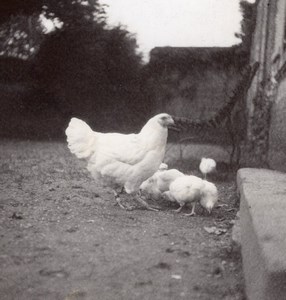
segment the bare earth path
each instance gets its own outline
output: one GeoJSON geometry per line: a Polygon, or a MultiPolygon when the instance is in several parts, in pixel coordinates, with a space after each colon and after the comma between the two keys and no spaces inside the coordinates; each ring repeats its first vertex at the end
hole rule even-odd
{"type": "MultiPolygon", "coordinates": [[[[68,151],[64,143],[52,142],[34,142],[2,141],[0,151],[1,158],[0,213],[0,299],[38,300],[77,299],[99,300],[140,299],[235,299],[240,300],[244,299],[240,258],[230,251],[230,232],[235,211],[228,212],[225,210],[234,207],[235,197],[234,179],[217,183],[221,201],[229,206],[215,209],[212,215],[208,217],[200,208],[196,217],[189,217],[172,212],[173,208],[161,204],[163,210],[159,212],[152,212],[140,209],[126,212],[114,205],[111,192],[98,186],[90,177],[83,167],[84,163],[78,161],[68,151]],[[219,235],[209,233],[203,228],[212,226],[226,229],[226,233],[219,235]]],[[[124,199],[129,203],[133,205],[132,199],[124,199]]]]}

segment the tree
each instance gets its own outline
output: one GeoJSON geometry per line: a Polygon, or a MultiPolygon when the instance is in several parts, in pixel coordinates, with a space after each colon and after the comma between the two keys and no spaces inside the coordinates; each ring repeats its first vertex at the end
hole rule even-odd
{"type": "Polygon", "coordinates": [[[37,0],[19,1],[13,0],[9,2],[0,3],[3,7],[0,13],[0,55],[18,57],[18,58],[27,59],[35,53],[36,53],[44,37],[45,30],[44,29],[43,20],[48,21],[54,25],[55,29],[59,29],[64,30],[68,28],[71,30],[82,27],[105,26],[105,16],[104,7],[99,5],[98,0],[79,0],[75,1],[71,0],[37,0]]]}
{"type": "Polygon", "coordinates": [[[34,14],[30,16],[24,15],[19,15],[11,16],[9,20],[4,23],[0,26],[0,55],[4,57],[14,57],[22,59],[28,59],[36,53],[39,48],[40,44],[43,39],[43,33],[41,25],[39,21],[38,15],[34,14]]]}
{"type": "MultiPolygon", "coordinates": [[[[71,30],[68,28],[59,31],[52,34],[43,42],[34,62],[35,67],[34,71],[35,79],[44,92],[49,91],[53,94],[53,98],[50,97],[51,105],[56,105],[66,118],[71,115],[86,116],[97,115],[96,122],[97,127],[105,123],[104,116],[108,115],[114,119],[114,115],[119,118],[118,112],[124,108],[126,111],[125,115],[133,109],[138,111],[138,107],[142,105],[143,97],[140,78],[141,64],[141,58],[136,52],[136,41],[130,33],[118,27],[111,29],[106,29],[94,26],[93,28],[87,27],[82,27],[71,30]]],[[[111,125],[115,126],[119,124],[115,122],[111,125]]]]}
{"type": "Polygon", "coordinates": [[[104,6],[100,5],[98,0],[43,0],[42,10],[30,16],[22,15],[10,18],[9,22],[2,25],[6,30],[0,41],[7,55],[18,53],[18,57],[26,58],[32,63],[31,84],[32,88],[26,96],[24,100],[28,113],[44,117],[44,113],[57,118],[58,126],[62,127],[73,114],[89,120],[91,125],[96,125],[98,129],[108,128],[111,130],[128,128],[136,123],[142,125],[137,113],[141,111],[140,115],[146,117],[145,111],[151,109],[146,100],[144,85],[141,80],[142,58],[137,52],[137,45],[135,37],[122,27],[107,28],[104,6]],[[46,34],[41,28],[41,22],[39,17],[48,19],[56,25],[53,31],[46,34]],[[18,30],[24,38],[17,40],[18,30]],[[32,26],[33,31],[27,31],[27,24],[32,26]],[[27,43],[32,36],[33,43],[27,43]],[[125,116],[133,116],[128,121],[125,116]],[[35,50],[31,56],[31,49],[35,50]],[[118,112],[124,110],[124,114],[118,112]]]}
{"type": "Polygon", "coordinates": [[[29,16],[35,14],[33,13],[39,12],[42,10],[42,6],[43,4],[42,0],[1,0],[0,5],[0,24],[6,22],[10,19],[11,16],[21,15],[25,15],[29,16]]]}
{"type": "Polygon", "coordinates": [[[98,0],[43,0],[43,13],[47,19],[56,19],[62,23],[62,29],[70,28],[71,29],[77,29],[84,26],[91,27],[100,25],[103,26],[105,25],[105,13],[104,6],[100,4],[98,0]]]}
{"type": "Polygon", "coordinates": [[[241,0],[240,3],[240,9],[242,13],[241,30],[241,32],[234,35],[242,40],[241,41],[240,49],[247,57],[249,59],[252,41],[252,35],[254,31],[256,23],[256,5],[255,3],[251,3],[246,0],[241,0]]]}

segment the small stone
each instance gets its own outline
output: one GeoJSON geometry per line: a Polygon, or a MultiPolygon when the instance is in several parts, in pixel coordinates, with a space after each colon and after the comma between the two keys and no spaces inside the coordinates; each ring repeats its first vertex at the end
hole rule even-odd
{"type": "Polygon", "coordinates": [[[213,270],[212,274],[216,276],[220,276],[223,270],[222,269],[220,266],[216,266],[213,270]]]}
{"type": "Polygon", "coordinates": [[[171,267],[168,263],[162,262],[159,263],[153,267],[157,268],[170,270],[171,268],[171,267]]]}
{"type": "Polygon", "coordinates": [[[72,233],[77,231],[79,228],[77,226],[74,226],[70,227],[70,228],[65,231],[71,233],[72,233]]]}
{"type": "Polygon", "coordinates": [[[23,219],[23,217],[20,213],[14,212],[11,217],[12,219],[19,220],[23,219]]]}
{"type": "Polygon", "coordinates": [[[214,226],[210,227],[204,227],[204,230],[211,234],[221,235],[222,234],[226,233],[227,231],[226,229],[218,228],[214,226]]]}
{"type": "Polygon", "coordinates": [[[172,274],[171,277],[173,279],[179,280],[182,279],[182,276],[177,274],[172,274]]]}
{"type": "Polygon", "coordinates": [[[173,253],[175,250],[171,248],[168,248],[164,251],[167,253],[173,253]]]}

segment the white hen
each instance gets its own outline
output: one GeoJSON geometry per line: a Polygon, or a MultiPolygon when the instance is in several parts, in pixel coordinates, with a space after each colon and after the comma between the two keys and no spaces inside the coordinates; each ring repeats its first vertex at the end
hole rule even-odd
{"type": "Polygon", "coordinates": [[[151,177],[142,183],[140,187],[140,190],[156,200],[157,200],[161,197],[163,192],[168,191],[171,183],[172,182],[177,178],[184,175],[183,173],[175,169],[165,170],[160,170],[160,167],[159,170],[151,177]]]}
{"type": "MultiPolygon", "coordinates": [[[[119,195],[115,189],[124,189],[129,194],[138,192],[140,184],[156,172],[164,157],[166,144],[168,133],[168,126],[173,125],[174,121],[170,115],[163,113],[155,116],[148,121],[138,134],[103,133],[95,132],[83,121],[76,118],[72,118],[66,131],[68,146],[71,152],[75,154],[78,158],[85,158],[89,161],[87,167],[94,179],[99,180],[105,185],[111,187],[114,191],[115,198],[120,207],[125,208],[121,203],[119,195]]],[[[144,200],[139,197],[134,198],[148,209],[154,210],[144,200]]]]}
{"type": "Polygon", "coordinates": [[[199,167],[200,170],[204,176],[204,179],[206,179],[207,175],[208,174],[213,172],[216,168],[216,164],[215,160],[214,160],[210,158],[204,158],[204,156],[201,160],[199,167]]]}
{"type": "Polygon", "coordinates": [[[190,216],[195,215],[195,207],[197,202],[200,201],[200,204],[210,213],[218,198],[217,189],[214,184],[211,183],[196,176],[191,175],[187,176],[180,177],[176,179],[171,183],[169,191],[163,193],[164,197],[168,198],[179,203],[180,207],[175,212],[180,212],[184,206],[188,203],[192,203],[192,210],[190,214],[185,215],[190,216]]]}

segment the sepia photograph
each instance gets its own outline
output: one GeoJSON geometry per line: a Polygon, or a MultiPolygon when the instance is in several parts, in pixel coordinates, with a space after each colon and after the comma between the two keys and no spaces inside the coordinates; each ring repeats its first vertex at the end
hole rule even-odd
{"type": "Polygon", "coordinates": [[[286,300],[286,24],[286,0],[0,0],[0,300],[286,300]]]}

